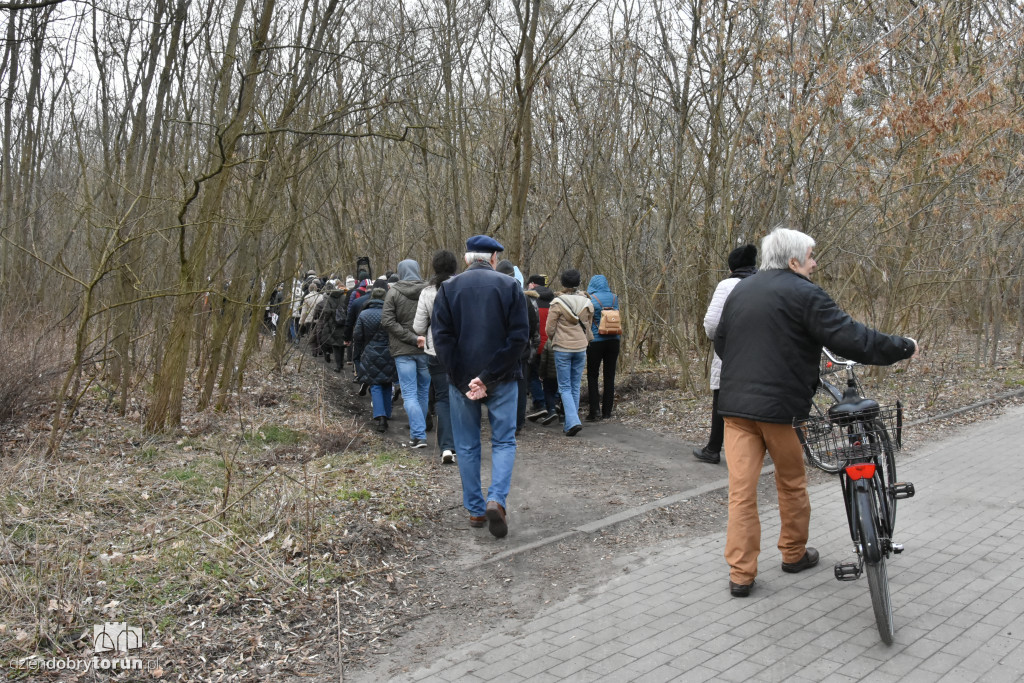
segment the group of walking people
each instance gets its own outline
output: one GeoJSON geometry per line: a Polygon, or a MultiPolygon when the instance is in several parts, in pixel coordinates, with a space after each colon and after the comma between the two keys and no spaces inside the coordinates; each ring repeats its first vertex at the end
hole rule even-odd
{"type": "MultiPolygon", "coordinates": [[[[427,448],[427,433],[437,427],[437,445],[443,464],[455,463],[456,452],[451,435],[446,371],[435,351],[430,319],[439,286],[459,272],[455,253],[442,249],[433,254],[430,279],[423,280],[418,262],[410,258],[398,263],[397,272],[372,280],[317,278],[312,270],[296,287],[293,326],[296,338],[306,338],[310,352],[341,372],[347,358],[354,363],[355,378],[364,385],[360,394],[370,393],[376,429],[387,432],[394,399],[401,395],[409,423],[409,445],[413,448],[427,448]]],[[[560,274],[561,289],[551,290],[544,275],[532,275],[526,283],[520,270],[508,260],[501,260],[494,270],[515,279],[526,298],[530,337],[521,354],[516,433],[522,430],[527,420],[546,425],[561,420],[566,436],[576,436],[583,428],[580,412],[582,376],[586,367],[589,405],[586,421],[610,419],[614,405],[616,368],[620,349],[621,325],[611,327],[601,324],[603,311],[615,311],[604,317],[619,320],[619,300],[604,275],[593,275],[585,292],[580,289],[581,274],[572,268],[560,274]]]]}
{"type": "Polygon", "coordinates": [[[409,424],[409,447],[427,448],[427,433],[436,428],[436,446],[443,464],[458,464],[463,478],[465,503],[473,526],[488,524],[497,537],[507,532],[504,508],[515,450],[515,438],[528,420],[548,425],[561,419],[565,436],[574,437],[581,431],[580,398],[584,365],[588,375],[589,422],[612,417],[621,331],[619,300],[603,275],[594,275],[583,292],[579,270],[569,269],[560,274],[558,291],[549,287],[546,275],[535,275],[526,280],[517,266],[496,256],[504,248],[494,239],[480,234],[467,240],[463,274],[455,253],[441,248],[432,255],[430,278],[425,280],[415,259],[399,261],[395,273],[372,280],[368,269],[357,279],[318,278],[312,270],[295,287],[291,332],[296,340],[306,338],[310,351],[340,372],[349,358],[362,395],[370,393],[373,419],[378,432],[388,431],[394,401],[400,394],[409,424]],[[480,404],[487,403],[492,433],[492,488],[486,501],[479,497],[480,404]]]}

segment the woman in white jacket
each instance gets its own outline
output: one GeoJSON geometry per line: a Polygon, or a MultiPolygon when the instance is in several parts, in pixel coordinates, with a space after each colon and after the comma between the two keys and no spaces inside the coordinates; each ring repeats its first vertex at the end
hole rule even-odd
{"type": "MultiPolygon", "coordinates": [[[[729,277],[718,283],[704,318],[704,327],[708,338],[713,340],[717,329],[726,300],[740,280],[756,273],[757,247],[751,243],[732,250],[728,257],[729,277]]],[[[711,429],[707,445],[702,449],[694,448],[692,453],[700,461],[716,464],[720,463],[724,432],[724,421],[718,412],[719,385],[722,363],[718,355],[713,352],[710,379],[710,385],[713,395],[711,429]]]]}
{"type": "Polygon", "coordinates": [[[458,262],[453,252],[446,250],[438,250],[433,254],[431,266],[434,273],[427,286],[421,290],[413,323],[413,332],[417,335],[425,337],[424,349],[428,356],[428,367],[431,379],[431,388],[434,392],[434,407],[437,417],[437,442],[441,452],[441,464],[455,464],[456,456],[453,434],[451,424],[447,372],[436,356],[430,327],[432,310],[438,287],[457,272],[458,262]]]}

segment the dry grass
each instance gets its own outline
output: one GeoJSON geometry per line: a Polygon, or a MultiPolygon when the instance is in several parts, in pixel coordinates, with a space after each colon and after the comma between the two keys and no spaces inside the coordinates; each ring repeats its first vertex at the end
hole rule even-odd
{"type": "Polygon", "coordinates": [[[163,673],[185,680],[208,680],[225,667],[239,677],[262,679],[285,671],[339,666],[322,653],[336,653],[339,634],[348,664],[372,650],[374,640],[391,628],[389,602],[418,600],[417,589],[403,586],[403,556],[410,554],[409,532],[431,491],[429,468],[423,458],[384,449],[347,415],[327,415],[328,428],[319,427],[321,401],[294,375],[278,382],[275,403],[268,405],[265,386],[242,397],[237,414],[205,415],[191,420],[177,437],[145,438],[139,417],[120,419],[86,400],[68,433],[59,459],[41,456],[46,424],[38,420],[7,431],[8,449],[17,454],[0,462],[0,661],[28,656],[89,656],[92,624],[121,620],[144,628],[148,657],[157,657],[163,673]]]}

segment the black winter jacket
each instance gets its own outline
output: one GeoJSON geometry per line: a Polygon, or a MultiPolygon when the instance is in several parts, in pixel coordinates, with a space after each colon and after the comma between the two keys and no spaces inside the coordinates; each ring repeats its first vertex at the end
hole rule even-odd
{"type": "Polygon", "coordinates": [[[344,345],[344,329],[342,324],[337,321],[336,311],[344,305],[346,291],[336,289],[329,292],[326,298],[326,303],[321,315],[321,322],[323,326],[323,333],[324,345],[340,347],[344,345]]]}
{"type": "Polygon", "coordinates": [[[357,369],[357,376],[360,381],[374,385],[388,384],[397,381],[397,371],[389,349],[389,336],[380,323],[384,300],[376,299],[369,299],[357,319],[353,333],[353,359],[357,369]]]}
{"type": "Polygon", "coordinates": [[[823,345],[846,358],[867,364],[888,365],[913,355],[915,347],[911,339],[881,333],[855,321],[838,306],[825,291],[802,276],[788,269],[762,271],[739,282],[726,301],[715,337],[715,352],[723,359],[718,410],[720,414],[771,423],[786,423],[808,415],[819,377],[819,365],[823,345]]]}

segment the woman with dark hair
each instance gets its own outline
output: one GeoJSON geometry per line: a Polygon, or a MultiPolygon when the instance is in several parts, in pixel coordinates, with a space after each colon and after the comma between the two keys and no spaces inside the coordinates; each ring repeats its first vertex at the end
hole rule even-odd
{"type": "Polygon", "coordinates": [[[564,433],[572,438],[583,428],[579,416],[580,390],[588,345],[592,337],[591,325],[595,309],[590,299],[576,291],[581,282],[581,274],[573,268],[561,273],[561,283],[563,288],[551,303],[546,323],[546,332],[553,351],[559,392],[565,413],[564,433]]]}
{"type": "Polygon", "coordinates": [[[443,249],[435,252],[432,257],[431,266],[433,274],[425,288],[421,291],[413,323],[413,333],[426,337],[425,350],[428,355],[428,368],[435,397],[435,408],[437,416],[437,444],[441,451],[441,464],[454,464],[456,457],[450,414],[447,371],[436,357],[430,326],[432,310],[438,287],[457,272],[458,262],[454,253],[443,249]]]}
{"type": "MultiPolygon", "coordinates": [[[[731,251],[727,259],[730,275],[718,283],[704,317],[704,328],[709,339],[714,339],[725,303],[735,286],[743,279],[756,273],[757,246],[751,244],[746,244],[731,251]]],[[[724,436],[724,421],[718,410],[720,379],[722,364],[718,355],[712,349],[713,355],[710,376],[710,387],[713,393],[711,427],[707,445],[699,449],[694,447],[693,454],[697,459],[707,463],[716,464],[720,463],[724,436]]]]}

